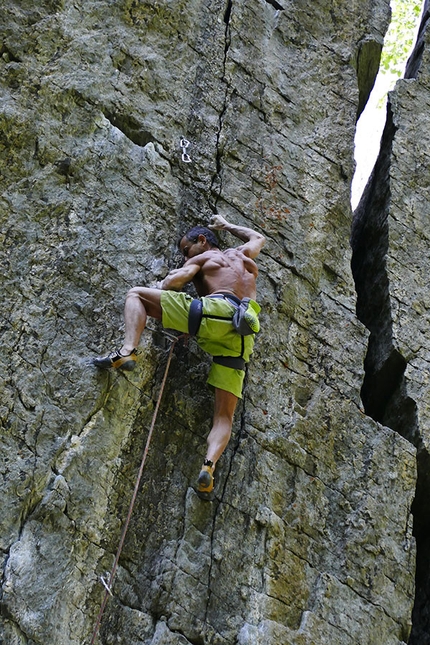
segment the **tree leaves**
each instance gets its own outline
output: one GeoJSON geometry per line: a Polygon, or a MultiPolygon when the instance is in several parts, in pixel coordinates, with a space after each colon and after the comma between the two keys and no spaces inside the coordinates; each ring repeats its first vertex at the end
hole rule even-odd
{"type": "Polygon", "coordinates": [[[384,46],[381,58],[380,69],[381,73],[393,75],[400,78],[403,74],[407,58],[411,51],[422,7],[422,0],[391,0],[392,14],[392,19],[384,41],[384,46]]]}

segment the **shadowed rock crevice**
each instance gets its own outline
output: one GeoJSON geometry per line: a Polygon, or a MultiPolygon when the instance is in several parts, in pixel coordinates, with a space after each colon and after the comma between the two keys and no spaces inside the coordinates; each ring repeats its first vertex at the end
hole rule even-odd
{"type": "Polygon", "coordinates": [[[365,412],[375,420],[393,429],[418,448],[417,463],[418,476],[415,499],[412,509],[414,520],[414,535],[417,542],[416,595],[410,645],[424,645],[423,633],[429,633],[430,623],[430,613],[427,608],[430,595],[430,519],[429,499],[430,483],[429,471],[430,457],[421,440],[418,422],[416,402],[408,396],[405,378],[406,360],[394,345],[393,336],[389,283],[386,267],[386,258],[389,242],[388,218],[390,205],[390,166],[392,146],[396,131],[390,104],[388,104],[386,124],[381,142],[381,151],[360,203],[355,212],[351,240],[353,252],[351,265],[357,292],[357,315],[370,331],[368,349],[364,364],[365,374],[361,394],[365,412]]]}
{"type": "Polygon", "coordinates": [[[416,494],[412,509],[414,520],[414,535],[417,547],[415,585],[416,583],[415,602],[412,617],[412,629],[408,645],[428,645],[430,641],[430,494],[430,456],[427,450],[422,447],[418,451],[417,457],[418,469],[418,476],[416,494]]]}
{"type": "Polygon", "coordinates": [[[229,25],[230,18],[232,9],[232,0],[228,0],[224,15],[224,21],[227,26],[229,25]]]}
{"type": "Polygon", "coordinates": [[[124,135],[136,145],[142,147],[146,146],[149,142],[153,141],[154,137],[149,132],[145,131],[137,121],[131,115],[123,115],[104,110],[104,115],[114,127],[121,131],[124,135]]]}
{"type": "Polygon", "coordinates": [[[232,0],[228,0],[223,18],[225,25],[225,31],[224,58],[222,62],[222,81],[225,86],[224,102],[218,116],[218,128],[216,134],[216,149],[215,154],[216,170],[211,182],[210,193],[214,198],[214,202],[209,204],[212,211],[216,212],[217,208],[217,204],[222,192],[222,187],[223,183],[222,176],[222,153],[221,136],[224,118],[228,105],[228,101],[229,85],[226,76],[226,67],[229,49],[231,44],[231,38],[230,23],[233,6],[232,0]]]}
{"type": "Polygon", "coordinates": [[[279,4],[276,0],[266,0],[267,4],[269,4],[275,8],[275,9],[279,11],[280,10],[284,10],[284,7],[279,4]]]}
{"type": "Polygon", "coordinates": [[[370,331],[368,349],[365,360],[365,375],[361,395],[366,414],[383,424],[385,415],[389,413],[389,409],[393,394],[398,390],[402,380],[406,362],[397,349],[393,346],[391,308],[388,277],[386,269],[386,256],[388,248],[388,218],[390,199],[390,187],[389,176],[392,146],[396,130],[390,105],[388,105],[387,120],[381,143],[381,151],[361,200],[354,214],[351,242],[353,252],[351,265],[357,293],[357,316],[370,331]]]}
{"type": "Polygon", "coordinates": [[[407,395],[404,378],[407,363],[398,348],[394,346],[389,281],[386,266],[386,258],[389,242],[388,218],[390,206],[390,166],[393,140],[396,132],[391,105],[388,104],[386,125],[382,136],[380,153],[362,198],[354,214],[351,242],[353,252],[351,265],[357,292],[357,316],[370,331],[368,348],[364,364],[365,372],[361,394],[366,413],[375,420],[392,428],[416,446],[418,441],[416,405],[407,395]]]}
{"type": "MultiPolygon", "coordinates": [[[[418,477],[415,497],[412,508],[414,520],[414,536],[416,540],[417,553],[416,557],[415,600],[412,616],[412,628],[409,640],[409,645],[429,645],[430,641],[430,456],[428,450],[420,439],[416,443],[418,448],[417,457],[418,477]]],[[[421,21],[414,50],[408,61],[405,72],[405,78],[410,79],[416,78],[420,69],[425,46],[425,37],[430,19],[429,0],[424,1],[421,21]]]]}

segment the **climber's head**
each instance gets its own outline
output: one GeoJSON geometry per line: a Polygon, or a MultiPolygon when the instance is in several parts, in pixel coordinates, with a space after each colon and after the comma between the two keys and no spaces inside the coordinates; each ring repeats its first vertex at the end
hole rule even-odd
{"type": "Polygon", "coordinates": [[[219,248],[219,243],[217,238],[213,231],[205,227],[197,226],[187,232],[179,242],[179,248],[186,259],[202,253],[213,248],[219,248]]]}

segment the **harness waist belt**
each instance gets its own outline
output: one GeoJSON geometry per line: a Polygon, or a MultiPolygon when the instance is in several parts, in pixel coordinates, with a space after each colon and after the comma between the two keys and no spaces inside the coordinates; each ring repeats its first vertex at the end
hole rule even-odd
{"type": "Polygon", "coordinates": [[[241,301],[238,297],[233,294],[229,293],[221,293],[221,292],[216,294],[212,294],[206,297],[212,298],[225,299],[229,301],[235,306],[240,306],[241,301]]]}

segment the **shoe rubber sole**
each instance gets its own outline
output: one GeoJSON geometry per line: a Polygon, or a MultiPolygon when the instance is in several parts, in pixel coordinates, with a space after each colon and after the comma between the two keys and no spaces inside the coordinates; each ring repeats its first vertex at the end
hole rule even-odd
{"type": "Polygon", "coordinates": [[[126,371],[131,371],[135,368],[136,364],[136,355],[121,356],[117,353],[113,353],[107,356],[95,358],[93,359],[93,363],[95,367],[103,369],[118,369],[126,371]]]}

